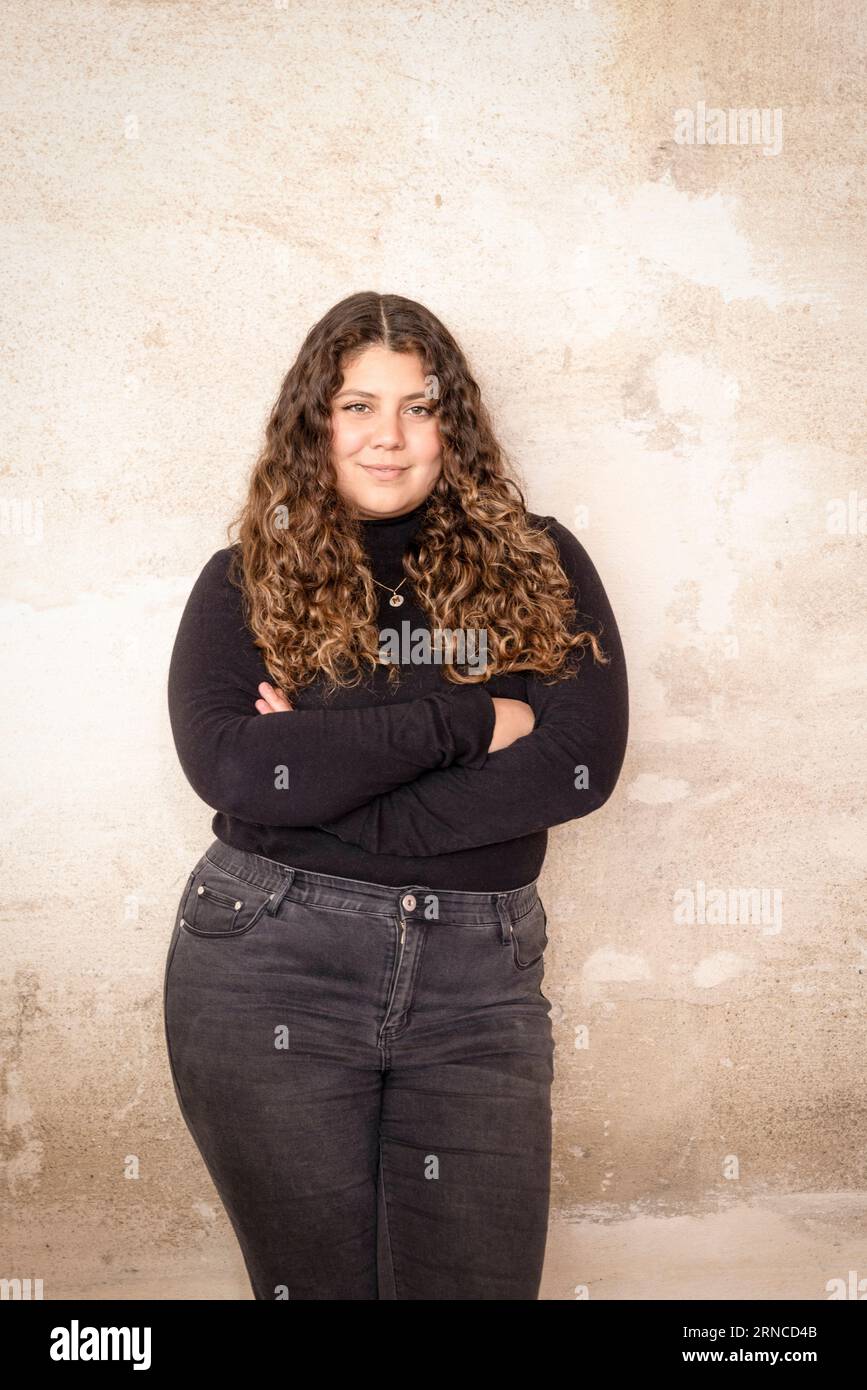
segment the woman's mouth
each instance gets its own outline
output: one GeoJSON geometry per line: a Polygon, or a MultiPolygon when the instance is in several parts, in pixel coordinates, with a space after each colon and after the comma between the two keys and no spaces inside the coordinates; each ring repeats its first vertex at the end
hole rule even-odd
{"type": "Polygon", "coordinates": [[[407,469],[403,466],[381,466],[361,465],[370,475],[386,481],[399,477],[407,469]]]}

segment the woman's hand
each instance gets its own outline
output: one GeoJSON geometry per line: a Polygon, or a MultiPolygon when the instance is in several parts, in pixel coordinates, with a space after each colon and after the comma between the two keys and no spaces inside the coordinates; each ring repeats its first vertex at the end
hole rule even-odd
{"type": "Polygon", "coordinates": [[[518,739],[532,732],[535,725],[535,715],[531,706],[524,701],[508,698],[492,697],[495,713],[495,726],[488,752],[495,752],[508,746],[518,739]]]}
{"type": "Polygon", "coordinates": [[[275,688],[267,682],[262,682],[258,687],[261,698],[255,702],[258,713],[265,714],[289,711],[293,708],[281,690],[275,688]]]}

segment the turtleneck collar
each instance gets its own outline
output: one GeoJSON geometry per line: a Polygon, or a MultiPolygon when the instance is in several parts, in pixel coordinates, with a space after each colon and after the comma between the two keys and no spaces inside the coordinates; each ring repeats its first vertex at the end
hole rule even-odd
{"type": "Polygon", "coordinates": [[[361,518],[361,532],[365,548],[375,572],[387,580],[389,573],[399,573],[402,567],[402,557],[416,533],[420,528],[427,509],[427,498],[409,511],[394,517],[378,518],[361,518]]]}
{"type": "Polygon", "coordinates": [[[414,520],[421,520],[427,508],[427,499],[424,499],[420,504],[411,510],[393,517],[375,518],[362,518],[362,525],[366,528],[376,529],[394,527],[402,527],[414,520]]]}

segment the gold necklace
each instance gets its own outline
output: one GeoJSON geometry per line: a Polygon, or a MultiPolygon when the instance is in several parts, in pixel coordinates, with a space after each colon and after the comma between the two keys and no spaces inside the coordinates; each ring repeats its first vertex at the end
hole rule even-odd
{"type": "Polygon", "coordinates": [[[403,605],[404,601],[404,597],[400,595],[397,591],[407,580],[408,576],[406,576],[397,587],[397,589],[392,589],[390,586],[382,584],[374,579],[373,582],[379,586],[388,590],[393,595],[389,600],[389,605],[393,607],[398,607],[403,605]]]}

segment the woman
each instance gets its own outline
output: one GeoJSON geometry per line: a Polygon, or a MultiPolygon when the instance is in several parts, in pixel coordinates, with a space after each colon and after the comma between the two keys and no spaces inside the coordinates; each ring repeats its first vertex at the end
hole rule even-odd
{"type": "Polygon", "coordinates": [[[611,796],[625,753],[628,711],[624,657],[615,619],[596,570],[580,543],[556,519],[528,514],[503,458],[463,353],[445,327],[423,306],[397,296],[361,292],[339,303],[311,330],[282,385],[239,518],[239,539],[204,565],[183,613],[169,668],[169,709],[179,761],[195,792],[214,809],[214,841],[192,870],[182,894],[166,963],[164,1010],[169,1057],[179,1106],[234,1226],[256,1299],[537,1299],[545,1250],[550,1186],[553,1038],[542,982],[547,918],[536,887],[550,827],[587,815],[611,796]]]}

